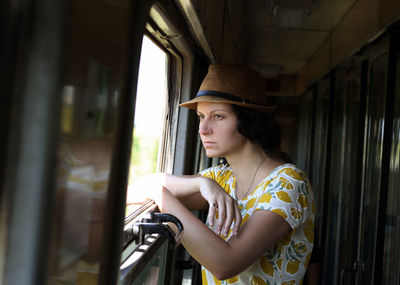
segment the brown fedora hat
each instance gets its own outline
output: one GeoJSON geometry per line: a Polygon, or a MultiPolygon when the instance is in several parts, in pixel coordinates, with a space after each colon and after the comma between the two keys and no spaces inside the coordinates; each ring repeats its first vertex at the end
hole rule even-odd
{"type": "Polygon", "coordinates": [[[207,74],[203,81],[195,98],[180,104],[180,106],[195,109],[197,108],[197,103],[202,102],[229,103],[265,112],[272,112],[277,106],[269,106],[267,102],[267,98],[265,94],[265,80],[255,71],[242,65],[226,64],[211,64],[207,74]]]}

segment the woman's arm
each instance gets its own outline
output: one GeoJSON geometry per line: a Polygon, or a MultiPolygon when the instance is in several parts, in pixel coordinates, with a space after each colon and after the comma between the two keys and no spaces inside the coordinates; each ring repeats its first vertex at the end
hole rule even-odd
{"type": "Polygon", "coordinates": [[[159,190],[163,187],[168,188],[172,194],[180,200],[189,210],[202,210],[207,209],[208,203],[201,195],[200,190],[201,185],[206,178],[199,175],[183,176],[177,176],[164,173],[153,174],[147,175],[137,180],[130,188],[128,192],[127,203],[138,202],[144,201],[146,199],[155,199],[155,195],[159,195],[159,190]]]}
{"type": "Polygon", "coordinates": [[[164,174],[164,179],[162,185],[163,186],[170,190],[171,193],[180,200],[184,206],[191,210],[206,210],[209,205],[207,201],[201,194],[200,189],[202,184],[207,183],[207,178],[200,175],[193,175],[179,176],[168,174],[164,174]]]}
{"type": "Polygon", "coordinates": [[[129,190],[127,199],[128,203],[142,201],[147,198],[159,201],[161,193],[162,187],[167,188],[171,194],[175,197],[189,210],[206,210],[208,207],[208,223],[213,226],[216,209],[218,209],[220,223],[215,227],[218,234],[227,232],[234,221],[234,232],[236,233],[240,226],[241,222],[241,214],[237,203],[229,194],[224,191],[219,184],[212,179],[200,175],[180,176],[161,173],[151,175],[146,177],[133,185],[132,189],[129,190]]]}
{"type": "Polygon", "coordinates": [[[277,242],[291,231],[290,225],[280,216],[272,212],[260,210],[255,212],[252,216],[240,229],[237,234],[233,236],[227,241],[221,238],[207,227],[193,215],[165,188],[156,202],[162,212],[169,213],[177,217],[183,223],[184,231],[182,242],[185,247],[192,256],[215,275],[219,279],[224,279],[229,278],[238,274],[244,270],[262,255],[267,249],[272,247],[277,242]]]}

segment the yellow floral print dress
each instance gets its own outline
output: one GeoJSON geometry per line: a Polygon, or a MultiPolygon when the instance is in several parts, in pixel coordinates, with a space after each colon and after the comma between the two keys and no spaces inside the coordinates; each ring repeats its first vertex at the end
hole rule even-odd
{"type": "MultiPolygon", "coordinates": [[[[238,202],[242,217],[242,225],[246,222],[256,210],[262,210],[271,211],[281,216],[290,224],[292,231],[272,248],[267,251],[254,263],[241,273],[227,280],[217,280],[210,271],[202,267],[202,284],[209,284],[281,284],[301,284],[312,252],[314,235],[314,221],[315,207],[310,183],[305,173],[292,164],[284,164],[274,170],[246,197],[238,202]]],[[[199,174],[216,180],[235,200],[235,177],[234,179],[230,165],[224,164],[204,170],[199,174]]],[[[232,235],[232,226],[227,237],[220,236],[228,240],[232,235]]]]}

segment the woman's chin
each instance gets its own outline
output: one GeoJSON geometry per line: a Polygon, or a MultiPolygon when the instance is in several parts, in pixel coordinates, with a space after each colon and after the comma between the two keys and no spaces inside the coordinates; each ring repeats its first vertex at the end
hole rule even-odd
{"type": "Polygon", "coordinates": [[[224,156],[219,152],[209,150],[206,149],[206,153],[207,157],[212,158],[213,158],[224,156]]]}

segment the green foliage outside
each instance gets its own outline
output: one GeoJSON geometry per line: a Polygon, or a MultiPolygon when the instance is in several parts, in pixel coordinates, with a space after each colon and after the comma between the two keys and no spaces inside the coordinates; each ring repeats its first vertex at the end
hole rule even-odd
{"type": "Polygon", "coordinates": [[[132,184],[138,178],[142,177],[147,174],[154,173],[157,171],[157,162],[159,147],[159,133],[153,133],[149,130],[137,128],[135,128],[134,133],[132,151],[131,157],[130,168],[129,184],[132,184]]]}

